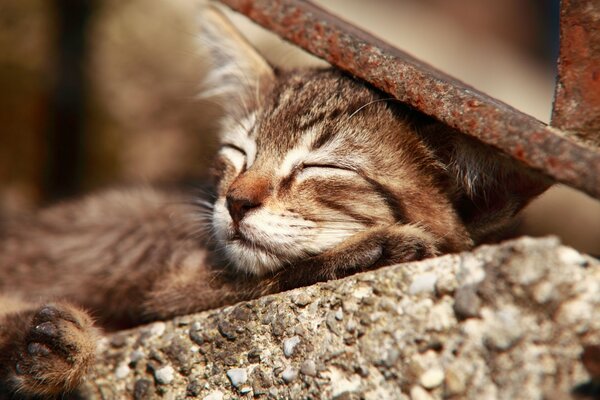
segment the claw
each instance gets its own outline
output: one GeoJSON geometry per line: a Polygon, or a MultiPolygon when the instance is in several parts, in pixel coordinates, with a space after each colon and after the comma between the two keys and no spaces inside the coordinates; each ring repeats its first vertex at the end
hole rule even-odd
{"type": "Polygon", "coordinates": [[[50,349],[46,346],[40,343],[34,342],[30,343],[29,343],[27,348],[29,353],[32,355],[37,355],[46,356],[50,354],[50,349]]]}
{"type": "Polygon", "coordinates": [[[52,319],[57,317],[59,313],[59,311],[55,308],[51,306],[44,306],[37,314],[37,316],[44,319],[52,319]]]}
{"type": "Polygon", "coordinates": [[[19,362],[17,362],[15,366],[15,370],[18,375],[24,375],[26,372],[23,367],[21,363],[19,362]]]}
{"type": "Polygon", "coordinates": [[[54,324],[50,322],[43,322],[35,327],[36,332],[40,333],[44,335],[52,337],[56,337],[58,334],[58,330],[54,324]]]}

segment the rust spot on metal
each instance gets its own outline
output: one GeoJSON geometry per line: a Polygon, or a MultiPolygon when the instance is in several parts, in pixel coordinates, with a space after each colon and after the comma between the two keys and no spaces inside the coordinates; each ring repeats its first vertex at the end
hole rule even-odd
{"type": "Polygon", "coordinates": [[[467,106],[470,108],[476,108],[480,106],[478,102],[476,100],[472,100],[472,99],[467,101],[467,106]]]}
{"type": "Polygon", "coordinates": [[[524,157],[524,152],[523,148],[519,145],[518,144],[515,148],[514,153],[513,152],[514,157],[520,160],[522,160],[526,157],[524,157]]]}
{"type": "Polygon", "coordinates": [[[252,2],[251,0],[247,0],[245,1],[241,1],[239,4],[240,8],[240,12],[247,15],[251,13],[252,7],[252,2]]]}
{"type": "Polygon", "coordinates": [[[560,159],[553,157],[548,157],[548,164],[553,168],[561,168],[567,165],[567,163],[560,160],[560,159]]]}
{"type": "MultiPolygon", "coordinates": [[[[589,147],[555,128],[550,127],[498,100],[490,97],[325,11],[309,1],[287,0],[254,0],[251,11],[247,12],[247,0],[220,0],[236,11],[242,12],[261,25],[300,47],[357,77],[361,78],[415,108],[461,131],[501,150],[534,170],[600,198],[600,151],[589,147]]],[[[586,15],[584,10],[583,30],[574,27],[573,32],[580,32],[562,39],[575,43],[573,51],[561,51],[562,80],[558,86],[553,121],[562,128],[570,126],[572,122],[585,121],[582,126],[600,126],[598,109],[600,103],[595,100],[600,90],[594,94],[586,93],[590,87],[597,88],[599,68],[600,29],[591,29],[594,24],[584,19],[599,12],[586,15]],[[571,107],[572,99],[577,99],[587,105],[571,107]],[[576,78],[567,78],[572,72],[573,65],[582,66],[576,70],[576,78]],[[586,87],[572,84],[572,82],[585,82],[586,87]],[[585,54],[592,59],[585,62],[585,54]]],[[[568,5],[594,3],[598,12],[598,0],[563,0],[568,5]]]]}

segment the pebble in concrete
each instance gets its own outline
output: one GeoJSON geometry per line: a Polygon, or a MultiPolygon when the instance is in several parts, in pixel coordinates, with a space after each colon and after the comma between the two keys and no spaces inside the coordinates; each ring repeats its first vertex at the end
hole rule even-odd
{"type": "Polygon", "coordinates": [[[410,392],[410,396],[411,400],[433,400],[433,398],[426,390],[419,386],[415,386],[411,388],[410,392]]]}
{"type": "Polygon", "coordinates": [[[248,378],[247,371],[245,368],[234,368],[227,371],[227,375],[233,386],[237,388],[238,387],[242,385],[246,382],[248,378]]]}
{"type": "Polygon", "coordinates": [[[245,386],[239,389],[241,394],[246,394],[251,392],[252,390],[253,389],[249,386],[245,386]]]}
{"type": "Polygon", "coordinates": [[[412,295],[420,293],[430,293],[434,292],[437,279],[436,275],[432,273],[424,273],[419,275],[415,276],[409,288],[408,292],[412,295]]]}
{"type": "Polygon", "coordinates": [[[166,324],[163,322],[157,322],[153,324],[152,324],[149,330],[149,332],[152,336],[156,336],[158,337],[162,335],[165,332],[166,328],[166,324]]]}
{"type": "Polygon", "coordinates": [[[144,358],[145,355],[143,351],[139,350],[134,350],[130,355],[130,362],[135,363],[136,363],[144,358]]]}
{"type": "Polygon", "coordinates": [[[427,370],[421,375],[420,379],[420,383],[424,388],[428,389],[432,389],[442,384],[445,376],[444,371],[439,368],[432,368],[427,370]]]}
{"type": "Polygon", "coordinates": [[[287,383],[289,383],[295,380],[298,374],[298,371],[294,368],[288,366],[283,372],[282,375],[282,379],[287,383]]]}
{"type": "Polygon", "coordinates": [[[293,300],[294,304],[295,304],[301,307],[304,307],[309,304],[312,300],[312,299],[308,294],[304,293],[297,294],[299,295],[294,296],[293,300]]]}
{"type": "Polygon", "coordinates": [[[293,355],[295,348],[299,343],[300,341],[300,337],[298,336],[294,336],[292,337],[284,340],[283,343],[283,348],[284,354],[286,357],[290,357],[293,355]]]}
{"type": "Polygon", "coordinates": [[[314,361],[309,359],[310,360],[305,360],[302,364],[300,368],[300,372],[305,375],[310,376],[316,376],[317,372],[316,365],[314,361]]]}
{"type": "Polygon", "coordinates": [[[125,378],[129,374],[131,370],[127,364],[128,363],[122,363],[118,365],[118,366],[115,370],[115,376],[117,379],[121,379],[125,378]]]}
{"type": "Polygon", "coordinates": [[[170,384],[174,379],[174,369],[170,366],[168,365],[157,369],[154,374],[156,379],[158,383],[165,384],[170,384]]]}
{"type": "Polygon", "coordinates": [[[484,340],[486,345],[497,350],[506,350],[512,347],[521,337],[523,333],[522,328],[518,322],[521,318],[517,309],[513,307],[507,307],[498,310],[495,314],[488,310],[484,316],[487,325],[484,340]]]}
{"type": "Polygon", "coordinates": [[[223,400],[224,396],[224,394],[220,391],[217,390],[212,392],[203,398],[203,400],[223,400]]]}
{"type": "Polygon", "coordinates": [[[446,374],[445,379],[445,393],[449,396],[455,396],[460,395],[464,393],[466,389],[466,378],[462,372],[450,369],[446,374]]]}

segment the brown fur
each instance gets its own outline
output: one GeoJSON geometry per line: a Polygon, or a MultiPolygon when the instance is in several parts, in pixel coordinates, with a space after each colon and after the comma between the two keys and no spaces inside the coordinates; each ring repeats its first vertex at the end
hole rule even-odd
{"type": "Polygon", "coordinates": [[[111,329],[202,310],[390,264],[468,249],[506,226],[517,211],[547,187],[484,146],[409,109],[355,79],[331,69],[272,70],[215,10],[208,9],[203,30],[210,56],[219,62],[205,89],[227,103],[228,117],[223,121],[222,148],[215,160],[215,198],[208,201],[189,194],[143,188],[109,191],[39,211],[37,215],[2,222],[0,232],[0,381],[9,391],[29,395],[50,395],[74,388],[92,362],[97,325],[111,329]]]}

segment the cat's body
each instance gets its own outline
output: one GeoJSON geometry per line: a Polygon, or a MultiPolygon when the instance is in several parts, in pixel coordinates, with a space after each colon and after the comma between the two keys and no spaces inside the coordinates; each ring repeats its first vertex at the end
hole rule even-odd
{"type": "Polygon", "coordinates": [[[84,307],[104,327],[120,327],[219,306],[384,265],[468,249],[505,226],[526,202],[546,188],[505,160],[497,158],[491,150],[386,98],[383,94],[333,69],[272,70],[217,13],[209,8],[204,33],[217,66],[207,89],[226,99],[239,99],[243,107],[230,106],[222,130],[222,147],[215,162],[216,181],[214,199],[199,199],[194,195],[144,188],[110,191],[47,209],[32,217],[3,222],[0,228],[0,382],[10,390],[19,390],[25,394],[53,394],[74,387],[92,361],[96,331],[84,307]]]}

